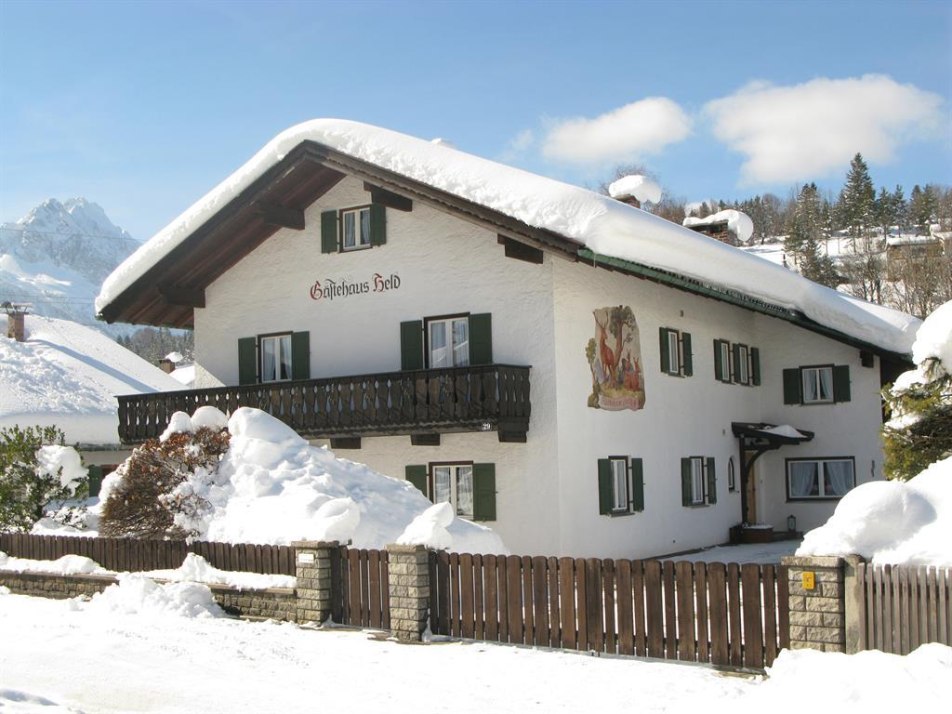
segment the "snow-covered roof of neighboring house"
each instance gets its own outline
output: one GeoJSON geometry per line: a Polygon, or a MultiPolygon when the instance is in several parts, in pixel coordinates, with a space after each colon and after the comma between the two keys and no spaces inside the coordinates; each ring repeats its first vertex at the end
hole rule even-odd
{"type": "MultiPolygon", "coordinates": [[[[218,231],[219,240],[245,241],[247,253],[277,229],[250,237],[249,218],[263,214],[263,223],[287,221],[286,206],[279,207],[286,218],[267,216],[268,188],[278,187],[290,203],[301,202],[306,188],[312,201],[347,172],[375,179],[386,189],[406,190],[436,203],[441,201],[499,228],[578,256],[604,256],[655,271],[654,280],[674,276],[673,284],[714,297],[722,295],[748,297],[786,315],[788,319],[888,352],[908,355],[919,321],[903,313],[854,301],[783,268],[604,195],[383,128],[345,120],[317,119],[294,126],[278,135],[236,171],[148,241],[106,278],[95,306],[107,321],[165,320],[162,324],[190,325],[192,307],[204,304],[204,284],[162,285],[163,280],[173,279],[188,254],[190,270],[197,260],[212,265],[211,250],[200,241],[218,231]],[[307,172],[306,160],[331,169],[337,178],[307,172]],[[295,170],[305,188],[290,190],[295,170]],[[242,206],[246,211],[241,221],[235,219],[242,206]]],[[[223,256],[215,250],[216,268],[221,273],[242,256],[223,256]]],[[[210,271],[204,280],[208,283],[218,276],[210,271]]]]}
{"type": "Polygon", "coordinates": [[[64,430],[67,442],[91,445],[119,445],[116,395],[181,389],[182,385],[161,370],[96,330],[70,321],[27,314],[25,319],[26,339],[23,343],[0,335],[0,427],[54,425],[64,430]]]}

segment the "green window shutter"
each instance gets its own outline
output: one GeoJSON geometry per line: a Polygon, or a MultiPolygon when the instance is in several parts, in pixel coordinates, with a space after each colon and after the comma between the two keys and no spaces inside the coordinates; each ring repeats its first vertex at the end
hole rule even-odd
{"type": "Polygon", "coordinates": [[[609,459],[598,459],[598,489],[599,515],[608,515],[612,513],[613,501],[613,489],[611,463],[609,459]]]}
{"type": "Polygon", "coordinates": [[[693,366],[692,347],[691,334],[684,332],[681,333],[682,357],[682,372],[684,376],[693,376],[693,366]]]}
{"type": "Polygon", "coordinates": [[[376,246],[382,245],[386,243],[386,209],[384,205],[380,204],[372,204],[370,207],[370,241],[371,245],[376,246]]]}
{"type": "Polygon", "coordinates": [[[717,339],[713,340],[714,356],[715,379],[719,381],[724,381],[722,378],[722,364],[721,345],[724,341],[717,339]]]}
{"type": "Polygon", "coordinates": [[[239,385],[255,384],[257,381],[257,360],[256,337],[247,337],[238,339],[239,385]]]}
{"type": "Polygon", "coordinates": [[[802,402],[801,393],[801,373],[799,368],[783,369],[783,384],[784,404],[799,404],[802,402]]]}
{"type": "Polygon", "coordinates": [[[759,348],[750,348],[749,354],[750,358],[750,375],[752,384],[758,387],[761,383],[759,348]]]}
{"type": "Polygon", "coordinates": [[[668,341],[668,334],[669,330],[663,327],[659,329],[660,343],[661,371],[664,372],[668,372],[670,360],[668,341]]]}
{"type": "Polygon", "coordinates": [[[297,380],[310,378],[310,363],[309,332],[292,332],[292,379],[297,380]]]}
{"type": "Polygon", "coordinates": [[[321,212],[321,253],[333,253],[338,251],[338,238],[337,221],[338,213],[335,209],[321,212]]]}
{"type": "Polygon", "coordinates": [[[496,521],[496,514],[495,464],[491,463],[475,463],[473,467],[473,519],[477,521],[496,521]]]}
{"type": "Polygon", "coordinates": [[[851,398],[850,383],[849,366],[847,365],[833,366],[833,382],[834,402],[849,402],[851,398]]]}
{"type": "Polygon", "coordinates": [[[101,466],[95,465],[89,466],[87,471],[88,485],[88,493],[89,497],[95,497],[99,495],[103,478],[103,470],[101,466]]]}
{"type": "Polygon", "coordinates": [[[731,376],[731,381],[735,381],[739,379],[740,371],[741,352],[740,345],[735,343],[732,347],[731,352],[732,363],[731,376]]]}
{"type": "Polygon", "coordinates": [[[682,505],[687,506],[692,506],[692,477],[691,458],[681,458],[681,475],[682,497],[682,505]]]}
{"type": "Polygon", "coordinates": [[[405,478],[426,496],[429,497],[427,485],[428,485],[427,465],[407,465],[405,468],[405,478]]]}
{"type": "Polygon", "coordinates": [[[401,369],[405,371],[412,370],[418,370],[423,368],[423,324],[422,320],[402,322],[400,326],[401,352],[401,369]]]}
{"type": "Polygon", "coordinates": [[[469,359],[471,365],[493,364],[491,313],[469,315],[469,359]]]}
{"type": "Polygon", "coordinates": [[[644,510],[644,491],[643,460],[640,458],[632,458],[630,462],[631,474],[632,496],[632,510],[638,512],[644,510]]]}
{"type": "Polygon", "coordinates": [[[714,505],[717,501],[716,486],[715,459],[712,457],[708,457],[706,462],[707,472],[707,502],[714,505]]]}

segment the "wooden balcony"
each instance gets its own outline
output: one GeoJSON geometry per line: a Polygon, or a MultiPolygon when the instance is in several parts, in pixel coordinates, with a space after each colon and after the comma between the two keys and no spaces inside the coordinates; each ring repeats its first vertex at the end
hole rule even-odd
{"type": "Polygon", "coordinates": [[[342,439],[386,435],[433,435],[452,432],[496,431],[501,442],[525,442],[530,414],[529,366],[494,365],[411,371],[156,393],[119,396],[119,437],[124,444],[133,444],[157,437],[164,431],[172,414],[177,411],[192,413],[200,406],[211,405],[229,415],[241,406],[259,408],[278,418],[305,437],[342,439]]]}

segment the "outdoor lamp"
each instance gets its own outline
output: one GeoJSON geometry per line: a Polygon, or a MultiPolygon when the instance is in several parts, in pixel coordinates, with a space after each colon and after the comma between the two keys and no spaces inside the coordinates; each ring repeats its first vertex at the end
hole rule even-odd
{"type": "Polygon", "coordinates": [[[787,529],[791,532],[795,532],[796,530],[797,521],[795,516],[791,514],[787,519],[787,529]]]}

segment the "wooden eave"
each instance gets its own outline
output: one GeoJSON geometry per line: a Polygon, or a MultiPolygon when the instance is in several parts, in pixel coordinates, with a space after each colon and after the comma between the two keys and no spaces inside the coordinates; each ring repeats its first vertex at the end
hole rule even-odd
{"type": "MultiPolygon", "coordinates": [[[[284,226],[300,230],[295,217],[334,186],[346,175],[351,175],[387,192],[449,212],[494,232],[513,236],[532,245],[574,260],[579,245],[553,232],[536,228],[493,210],[364,161],[349,156],[313,141],[303,141],[152,266],[101,311],[100,317],[109,323],[121,322],[183,328],[193,326],[194,308],[204,305],[204,289],[284,226]]],[[[316,242],[315,254],[320,252],[316,242]]]]}

